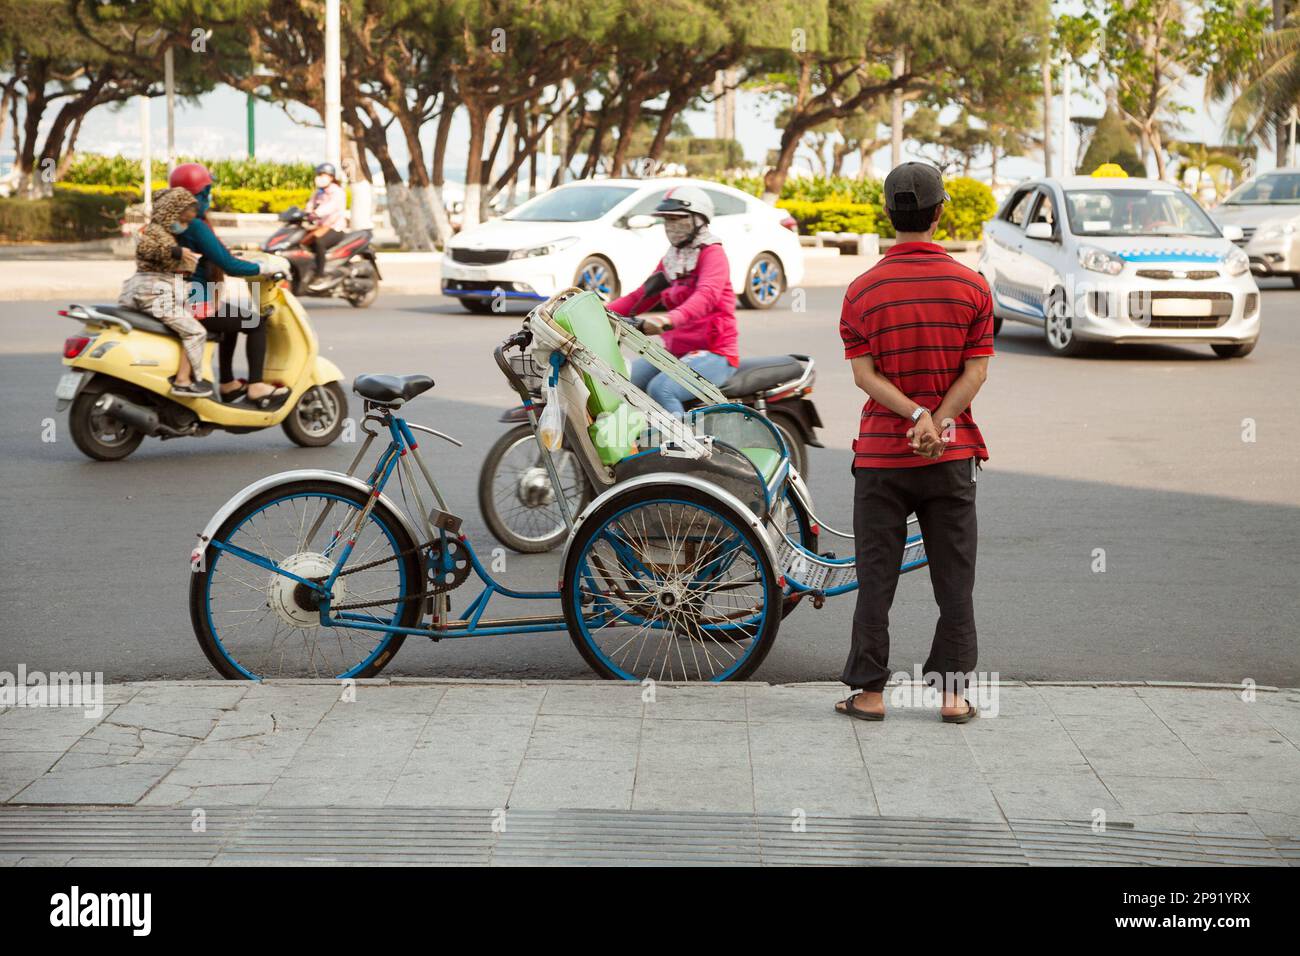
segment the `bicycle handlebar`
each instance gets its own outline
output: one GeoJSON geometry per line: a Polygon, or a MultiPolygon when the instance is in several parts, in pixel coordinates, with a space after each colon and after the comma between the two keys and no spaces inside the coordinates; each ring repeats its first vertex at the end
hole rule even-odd
{"type": "Polygon", "coordinates": [[[511,367],[504,353],[508,348],[519,348],[521,352],[531,343],[533,337],[531,332],[527,330],[521,330],[512,335],[494,349],[494,360],[511,385],[521,398],[524,404],[528,404],[532,401],[532,397],[527,386],[511,367]]]}

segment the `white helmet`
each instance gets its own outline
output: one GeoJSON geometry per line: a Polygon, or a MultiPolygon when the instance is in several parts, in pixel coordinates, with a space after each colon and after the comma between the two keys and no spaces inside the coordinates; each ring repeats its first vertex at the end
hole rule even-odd
{"type": "Polygon", "coordinates": [[[702,217],[705,222],[710,222],[714,215],[714,204],[705,191],[695,186],[684,185],[671,187],[656,207],[654,214],[658,216],[692,214],[702,217]]]}

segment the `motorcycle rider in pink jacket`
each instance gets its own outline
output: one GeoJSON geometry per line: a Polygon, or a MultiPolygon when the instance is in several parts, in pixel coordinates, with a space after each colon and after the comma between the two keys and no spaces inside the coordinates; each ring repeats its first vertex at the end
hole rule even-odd
{"type": "MultiPolygon", "coordinates": [[[[705,191],[691,185],[671,188],[655,209],[654,215],[661,217],[671,246],[654,273],[637,289],[611,302],[608,308],[617,314],[630,317],[645,312],[661,302],[669,309],[664,316],[641,316],[638,323],[645,334],[663,334],[665,348],[714,384],[721,384],[731,377],[739,361],[734,293],[730,280],[730,267],[720,240],[707,229],[714,214],[713,204],[705,191]]],[[[691,393],[643,358],[633,362],[629,379],[669,412],[681,415],[691,393]]]]}

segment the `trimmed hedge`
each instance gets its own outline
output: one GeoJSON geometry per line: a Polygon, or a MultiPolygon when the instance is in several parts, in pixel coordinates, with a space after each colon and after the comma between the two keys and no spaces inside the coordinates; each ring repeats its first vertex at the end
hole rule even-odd
{"type": "MultiPolygon", "coordinates": [[[[314,166],[305,162],[281,163],[246,158],[238,159],[210,159],[191,157],[179,157],[177,162],[200,162],[211,171],[219,189],[223,186],[233,189],[250,190],[277,190],[310,188],[313,182],[314,166]]],[[[141,160],[87,153],[77,154],[64,178],[64,182],[82,185],[138,187],[142,177],[141,160]]],[[[165,181],[168,175],[165,161],[155,160],[152,164],[152,179],[165,181]]]]}
{"type": "Polygon", "coordinates": [[[53,197],[33,200],[13,198],[0,199],[0,240],[12,242],[66,241],[89,241],[120,235],[120,221],[128,204],[120,196],[109,194],[91,195],[57,191],[53,197]]]}
{"type": "MultiPolygon", "coordinates": [[[[224,188],[219,183],[213,190],[213,210],[220,212],[249,213],[279,213],[292,206],[304,207],[313,193],[313,188],[260,190],[224,188]]],[[[56,193],[119,197],[129,204],[138,203],[142,201],[140,186],[125,186],[98,184],[84,184],[64,182],[55,185],[56,193]]],[[[166,180],[158,180],[153,183],[155,189],[166,188],[166,180]]]]}
{"type": "MultiPolygon", "coordinates": [[[[872,180],[859,180],[842,177],[792,178],[786,180],[777,206],[787,210],[800,226],[801,232],[811,234],[821,231],[863,233],[875,233],[886,238],[894,237],[894,230],[884,210],[882,182],[872,180]]],[[[980,237],[983,225],[996,213],[997,204],[990,188],[985,184],[969,177],[957,177],[944,181],[952,202],[947,205],[935,236],[937,240],[974,240],[980,237]]],[[[757,177],[732,177],[721,181],[754,195],[762,195],[762,180],[757,177]]]]}
{"type": "Polygon", "coordinates": [[[803,234],[814,234],[818,232],[851,233],[877,233],[880,207],[865,203],[854,203],[835,200],[820,202],[796,200],[779,200],[777,206],[787,211],[798,223],[803,234]]]}

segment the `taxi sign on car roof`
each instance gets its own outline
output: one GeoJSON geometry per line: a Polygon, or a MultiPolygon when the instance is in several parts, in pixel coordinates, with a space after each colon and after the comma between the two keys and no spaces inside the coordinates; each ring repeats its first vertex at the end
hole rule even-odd
{"type": "Polygon", "coordinates": [[[1091,175],[1098,178],[1129,178],[1127,173],[1120,165],[1113,163],[1105,163],[1100,165],[1093,171],[1091,175]]]}

